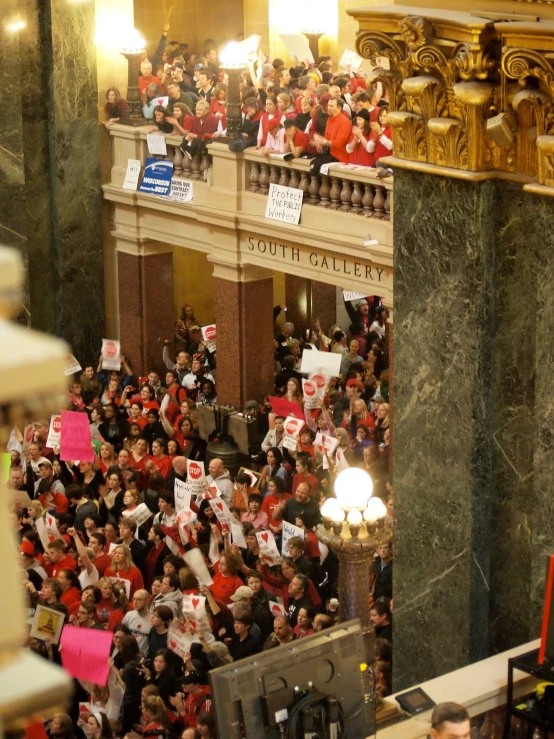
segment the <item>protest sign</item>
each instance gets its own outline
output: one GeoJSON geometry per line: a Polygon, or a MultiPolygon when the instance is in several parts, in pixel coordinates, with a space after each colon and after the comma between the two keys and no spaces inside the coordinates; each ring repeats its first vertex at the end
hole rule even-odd
{"type": "Polygon", "coordinates": [[[182,608],[183,616],[190,625],[195,629],[211,632],[211,628],[206,611],[206,597],[198,595],[190,595],[184,594],[182,602],[182,608]]]}
{"type": "Polygon", "coordinates": [[[184,553],[183,557],[190,568],[196,576],[200,585],[209,587],[213,582],[203,556],[201,552],[197,547],[184,553]]]}
{"type": "Polygon", "coordinates": [[[236,520],[232,520],[230,524],[232,543],[242,548],[247,548],[246,542],[243,531],[242,527],[236,520]]]}
{"type": "Polygon", "coordinates": [[[185,659],[190,653],[193,638],[191,634],[186,631],[184,625],[176,619],[173,619],[169,627],[167,635],[167,645],[171,651],[178,655],[181,659],[185,659]]]}
{"type": "Polygon", "coordinates": [[[300,218],[302,208],[303,196],[303,191],[299,189],[272,183],[270,186],[266,206],[265,217],[274,220],[284,223],[298,225],[300,218]]]}
{"type": "Polygon", "coordinates": [[[340,367],[342,355],[337,353],[317,351],[313,350],[311,351],[305,351],[302,356],[302,360],[300,373],[309,375],[313,373],[323,373],[329,377],[338,377],[340,374],[340,367]]]}
{"type": "Polygon", "coordinates": [[[64,628],[61,638],[61,648],[62,665],[67,672],[74,677],[101,686],[106,684],[110,668],[108,661],[112,644],[112,633],[108,631],[78,627],[68,626],[64,628]]]}
{"type": "Polygon", "coordinates": [[[313,444],[318,448],[323,457],[322,465],[323,469],[329,469],[330,467],[329,461],[332,454],[338,445],[339,441],[333,437],[321,433],[317,433],[313,444]]]}
{"type": "Polygon", "coordinates": [[[187,459],[187,480],[193,494],[198,495],[203,493],[206,487],[205,470],[203,462],[195,461],[187,459]]]}
{"type": "Polygon", "coordinates": [[[281,553],[283,557],[290,556],[290,553],[288,547],[288,541],[293,537],[299,537],[304,540],[305,534],[303,529],[295,525],[283,520],[282,525],[282,538],[281,553]]]}
{"type": "Polygon", "coordinates": [[[174,485],[175,507],[175,511],[177,512],[190,510],[190,506],[192,490],[190,485],[180,480],[176,479],[174,485]]]}
{"type": "Polygon", "coordinates": [[[50,541],[61,538],[56,522],[55,517],[49,513],[44,513],[42,517],[36,519],[35,523],[39,537],[43,546],[45,549],[50,541]]]}
{"type": "Polygon", "coordinates": [[[209,500],[209,504],[213,510],[218,520],[221,524],[225,524],[229,525],[233,519],[233,517],[225,501],[222,497],[217,497],[209,500]]]}
{"type": "Polygon", "coordinates": [[[335,456],[335,468],[337,472],[339,472],[348,469],[350,466],[347,461],[343,449],[337,448],[335,456]]]}
{"type": "Polygon", "coordinates": [[[270,599],[269,603],[270,609],[271,614],[275,617],[280,616],[284,616],[286,613],[284,607],[279,603],[270,599]]]}
{"type": "Polygon", "coordinates": [[[303,378],[302,382],[304,401],[304,409],[315,409],[321,407],[323,400],[321,393],[319,391],[317,384],[311,380],[304,380],[303,378]]]}
{"type": "Polygon", "coordinates": [[[46,447],[52,449],[55,447],[59,447],[60,443],[61,429],[61,415],[52,415],[50,421],[49,431],[46,443],[46,447]]]}
{"type": "Polygon", "coordinates": [[[193,200],[193,181],[174,178],[171,181],[171,185],[169,195],[169,199],[179,202],[189,202],[193,200]]]}
{"type": "Polygon", "coordinates": [[[250,482],[251,487],[258,488],[260,483],[261,477],[260,473],[245,467],[241,467],[239,470],[239,474],[246,474],[249,476],[251,483],[250,482]]]}
{"type": "Polygon", "coordinates": [[[102,360],[102,369],[119,371],[121,369],[121,365],[120,342],[116,340],[103,339],[101,352],[102,360]]]}
{"type": "MultiPolygon", "coordinates": [[[[299,419],[303,419],[305,417],[301,407],[296,403],[290,401],[283,397],[269,396],[269,400],[272,409],[275,414],[285,417],[292,416],[299,419]]],[[[313,352],[305,352],[308,353],[315,353],[313,352]]]]}
{"type": "Polygon", "coordinates": [[[292,60],[296,59],[300,62],[308,62],[313,65],[314,61],[314,58],[309,46],[309,44],[305,36],[301,34],[279,34],[281,39],[283,42],[289,55],[292,60]]]}
{"type": "Polygon", "coordinates": [[[138,527],[145,523],[148,519],[154,515],[152,511],[148,507],[146,503],[141,503],[135,508],[131,510],[126,510],[122,512],[122,515],[135,521],[138,527]]]}
{"type": "Polygon", "coordinates": [[[61,411],[61,425],[62,431],[60,443],[60,460],[64,461],[69,460],[79,460],[83,462],[93,462],[95,458],[95,453],[91,443],[91,436],[88,415],[85,413],[70,411],[61,411]]]}
{"type": "Polygon", "coordinates": [[[265,531],[261,532],[257,532],[256,535],[261,552],[270,566],[280,563],[282,559],[277,548],[273,534],[271,531],[265,531]]]}
{"type": "MultiPolygon", "coordinates": [[[[168,392],[164,396],[160,405],[160,417],[161,417],[166,414],[167,409],[170,401],[172,397],[168,392]]],[[[143,412],[144,414],[144,410],[143,408],[143,412]]]]}
{"type": "Polygon", "coordinates": [[[78,707],[79,716],[79,720],[86,723],[87,719],[92,713],[91,703],[86,702],[79,702],[78,707]]]}
{"type": "Polygon", "coordinates": [[[209,549],[208,554],[208,558],[212,566],[219,560],[220,554],[218,542],[215,532],[214,532],[213,527],[210,536],[209,549]]]}
{"type": "Polygon", "coordinates": [[[64,621],[65,615],[61,612],[39,604],[36,609],[31,625],[30,636],[40,640],[50,639],[53,644],[58,644],[64,621]]]}
{"type": "Polygon", "coordinates": [[[118,584],[122,586],[125,592],[128,599],[130,598],[130,590],[131,584],[130,580],[115,576],[109,576],[109,579],[112,583],[112,585],[118,584]]]}
{"type": "Polygon", "coordinates": [[[343,290],[343,296],[345,301],[354,301],[364,299],[366,299],[366,295],[361,292],[353,290],[343,290]]]}
{"type": "Polygon", "coordinates": [[[68,354],[66,364],[64,371],[64,376],[69,376],[74,374],[82,370],[81,366],[77,360],[72,354],[68,354]]]}
{"type": "Polygon", "coordinates": [[[136,191],[140,175],[141,165],[140,160],[136,159],[128,159],[127,169],[124,181],[122,187],[124,189],[136,191]]]}
{"type": "Polygon", "coordinates": [[[375,58],[376,64],[377,65],[375,69],[379,68],[385,70],[390,70],[390,61],[388,57],[384,56],[379,56],[375,58]]]}
{"type": "Polygon", "coordinates": [[[290,450],[295,451],[297,447],[297,439],[299,434],[305,423],[304,419],[298,419],[293,416],[290,416],[286,418],[284,425],[285,434],[283,438],[283,446],[290,450]]]}
{"type": "Polygon", "coordinates": [[[20,509],[24,509],[30,506],[32,501],[28,494],[25,490],[16,490],[10,489],[11,500],[11,504],[15,507],[20,509]]]}
{"type": "Polygon", "coordinates": [[[211,353],[216,352],[216,324],[201,327],[202,336],[206,345],[207,350],[211,353]]]}
{"type": "Polygon", "coordinates": [[[149,154],[162,155],[167,155],[167,149],[166,140],[164,135],[159,133],[148,133],[147,136],[147,146],[149,154]]]}
{"type": "Polygon", "coordinates": [[[357,53],[349,49],[345,49],[338,65],[346,68],[350,67],[353,73],[357,73],[361,64],[364,60],[357,53]]]}
{"type": "Polygon", "coordinates": [[[173,171],[173,162],[151,158],[147,158],[143,177],[138,191],[161,196],[167,196],[169,192],[173,171]]]}

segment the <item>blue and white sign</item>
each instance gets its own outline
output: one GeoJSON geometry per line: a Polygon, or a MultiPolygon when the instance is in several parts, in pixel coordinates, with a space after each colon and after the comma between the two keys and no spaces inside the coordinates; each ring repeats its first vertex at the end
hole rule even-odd
{"type": "Polygon", "coordinates": [[[173,162],[165,160],[159,160],[152,158],[147,158],[142,181],[139,188],[139,192],[151,193],[160,196],[167,196],[169,192],[173,173],[173,162]]]}

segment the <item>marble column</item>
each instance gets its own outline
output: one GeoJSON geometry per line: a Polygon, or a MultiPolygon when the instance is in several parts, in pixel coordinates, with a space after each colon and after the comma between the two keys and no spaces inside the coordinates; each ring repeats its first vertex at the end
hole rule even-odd
{"type": "Polygon", "coordinates": [[[318,319],[325,334],[327,335],[330,328],[337,320],[336,294],[337,292],[335,286],[317,281],[311,281],[311,319],[312,323],[318,319]]]}
{"type": "Polygon", "coordinates": [[[297,338],[303,335],[310,324],[311,302],[311,280],[291,274],[285,274],[285,288],[287,311],[287,321],[293,322],[295,329],[294,334],[297,338]]]}
{"type": "Polygon", "coordinates": [[[7,0],[0,12],[2,24],[2,76],[4,95],[7,104],[0,130],[0,143],[3,153],[0,159],[0,179],[11,183],[0,210],[0,233],[3,240],[18,245],[27,256],[29,318],[34,327],[62,336],[72,345],[74,352],[83,362],[97,356],[104,328],[103,263],[101,223],[101,204],[96,72],[94,2],[69,3],[64,0],[23,0],[16,4],[7,0]],[[5,23],[11,21],[12,13],[23,24],[19,31],[8,34],[5,23]]]}
{"type": "Polygon", "coordinates": [[[240,409],[244,408],[246,401],[253,399],[260,401],[272,390],[274,372],[272,310],[273,281],[271,272],[262,268],[220,264],[214,261],[214,289],[217,335],[217,376],[218,398],[221,403],[233,405],[240,409]]]}
{"type": "Polygon", "coordinates": [[[394,250],[395,289],[394,440],[395,537],[394,542],[394,690],[397,691],[487,656],[488,650],[492,429],[492,332],[493,304],[494,184],[467,182],[398,169],[395,173],[394,250]]]}
{"type": "Polygon", "coordinates": [[[162,359],[163,344],[165,339],[172,340],[172,331],[175,319],[173,283],[173,251],[160,252],[154,245],[150,250],[148,243],[138,243],[134,254],[128,244],[123,247],[119,239],[117,256],[119,304],[120,338],[123,352],[129,359],[135,374],[146,374],[151,368],[163,372],[164,367],[162,359]]]}

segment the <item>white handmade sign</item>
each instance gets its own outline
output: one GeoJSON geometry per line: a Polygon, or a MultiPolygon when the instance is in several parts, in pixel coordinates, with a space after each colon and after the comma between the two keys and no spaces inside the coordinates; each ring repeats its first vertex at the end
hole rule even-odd
{"type": "Polygon", "coordinates": [[[282,558],[277,548],[273,534],[271,531],[264,531],[262,532],[257,532],[256,535],[261,552],[269,565],[272,566],[281,562],[282,558]]]}
{"type": "Polygon", "coordinates": [[[189,656],[193,638],[191,634],[186,631],[184,625],[176,619],[173,619],[169,627],[167,634],[167,645],[169,649],[183,659],[189,656]]]}
{"type": "Polygon", "coordinates": [[[120,342],[116,340],[102,339],[102,346],[101,354],[102,358],[102,369],[118,371],[121,369],[121,353],[120,342]]]}
{"type": "Polygon", "coordinates": [[[82,368],[80,364],[73,354],[67,354],[67,360],[66,365],[64,371],[64,376],[70,376],[82,370],[82,368]]]}
{"type": "Polygon", "coordinates": [[[148,519],[154,515],[152,511],[148,507],[146,503],[142,503],[132,510],[126,510],[122,512],[122,515],[131,519],[135,521],[138,527],[145,523],[148,519]]]}
{"type": "Polygon", "coordinates": [[[206,484],[204,462],[187,459],[187,482],[190,486],[193,494],[198,495],[203,494],[206,484]]]}
{"type": "Polygon", "coordinates": [[[232,539],[232,543],[246,550],[247,546],[242,527],[236,520],[232,520],[230,524],[231,535],[232,539]]]}
{"type": "Polygon", "coordinates": [[[193,200],[193,181],[176,178],[172,178],[169,195],[169,199],[179,202],[189,202],[193,200]]]}
{"type": "Polygon", "coordinates": [[[51,417],[49,431],[46,443],[46,446],[51,449],[60,446],[61,432],[61,415],[52,415],[51,417]]]}
{"type": "Polygon", "coordinates": [[[349,69],[350,68],[355,74],[359,69],[360,65],[362,64],[363,60],[357,53],[349,49],[345,49],[338,65],[349,69]]]}
{"type": "Polygon", "coordinates": [[[271,614],[275,617],[280,616],[284,616],[286,612],[284,608],[281,604],[276,601],[269,600],[269,605],[271,614]]]}
{"type": "Polygon", "coordinates": [[[140,178],[141,164],[140,160],[136,159],[128,159],[128,161],[126,173],[122,188],[128,190],[137,190],[139,179],[140,178]]]}
{"type": "Polygon", "coordinates": [[[297,447],[297,439],[299,434],[306,422],[302,419],[298,419],[292,416],[288,416],[285,421],[284,426],[285,434],[283,438],[283,446],[291,451],[295,451],[297,447]]]}
{"type": "Polygon", "coordinates": [[[217,497],[209,500],[209,504],[213,510],[219,522],[228,526],[232,523],[233,517],[225,501],[222,497],[217,497]]]}
{"type": "Polygon", "coordinates": [[[284,223],[298,225],[300,218],[302,208],[303,194],[302,190],[272,183],[269,190],[266,207],[265,217],[274,220],[284,223]]]}
{"type": "Polygon", "coordinates": [[[343,290],[343,296],[345,301],[354,301],[363,299],[367,298],[365,294],[359,291],[353,290],[343,290]]]}
{"type": "Polygon", "coordinates": [[[206,611],[206,597],[199,595],[189,595],[185,594],[183,597],[182,606],[183,616],[190,625],[195,629],[199,629],[203,631],[212,632],[206,611]]]}
{"type": "Polygon", "coordinates": [[[200,585],[209,587],[213,582],[201,551],[197,547],[184,553],[183,557],[190,568],[196,576],[200,585]]]}
{"type": "Polygon", "coordinates": [[[192,491],[191,486],[187,483],[176,479],[174,485],[175,509],[177,512],[184,511],[190,511],[190,507],[192,491]]]}
{"type": "Polygon", "coordinates": [[[314,58],[309,46],[308,41],[304,35],[300,34],[279,34],[291,59],[296,59],[301,62],[314,63],[314,58]]]}
{"type": "Polygon", "coordinates": [[[216,324],[201,327],[202,336],[206,345],[207,350],[211,353],[216,352],[216,324]]]}
{"type": "Polygon", "coordinates": [[[282,541],[281,552],[283,557],[290,556],[288,545],[289,540],[293,537],[299,537],[304,540],[305,533],[303,529],[295,525],[283,520],[282,525],[282,541]]]}
{"type": "Polygon", "coordinates": [[[167,155],[167,149],[165,137],[164,135],[156,133],[147,134],[147,145],[149,154],[162,155],[167,155]]]}
{"type": "Polygon", "coordinates": [[[316,383],[311,380],[306,380],[302,380],[304,403],[304,407],[310,410],[320,408],[323,402],[323,398],[316,383]]]}
{"type": "Polygon", "coordinates": [[[340,367],[342,355],[337,353],[317,351],[303,351],[300,373],[308,375],[321,372],[329,377],[338,377],[340,373],[340,367]]]}

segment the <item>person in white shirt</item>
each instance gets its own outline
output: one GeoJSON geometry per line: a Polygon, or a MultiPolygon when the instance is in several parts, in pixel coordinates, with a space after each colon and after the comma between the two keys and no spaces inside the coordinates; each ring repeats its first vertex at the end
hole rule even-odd
{"type": "Polygon", "coordinates": [[[210,380],[215,383],[213,376],[209,373],[205,373],[205,368],[203,363],[199,359],[195,358],[192,360],[191,371],[183,377],[182,386],[189,390],[197,389],[197,388],[202,381],[206,379],[210,380]]]}
{"type": "Polygon", "coordinates": [[[134,610],[128,612],[124,617],[122,623],[129,628],[130,632],[136,639],[140,650],[142,654],[146,655],[148,650],[148,634],[151,628],[151,613],[148,607],[149,592],[140,588],[134,594],[132,599],[134,610]]]}
{"type": "Polygon", "coordinates": [[[261,444],[262,450],[267,453],[270,448],[276,447],[282,450],[283,446],[283,440],[285,435],[284,430],[284,424],[285,418],[282,416],[276,416],[274,420],[275,428],[269,430],[261,444]]]}

